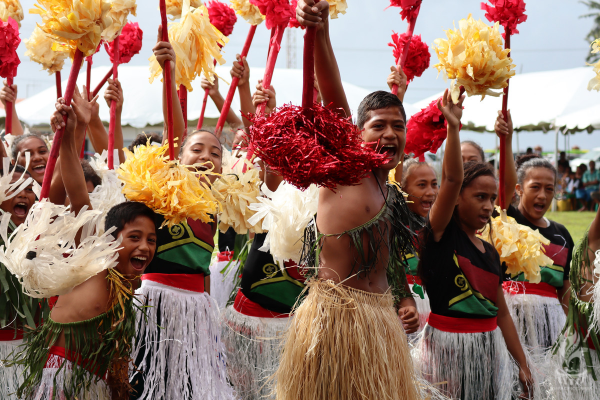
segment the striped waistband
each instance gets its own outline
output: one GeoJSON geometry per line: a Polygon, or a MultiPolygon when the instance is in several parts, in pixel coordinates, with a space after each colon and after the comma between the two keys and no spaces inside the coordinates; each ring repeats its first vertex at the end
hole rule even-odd
{"type": "Polygon", "coordinates": [[[89,367],[89,361],[81,358],[79,354],[73,351],[67,351],[64,347],[56,346],[52,346],[49,350],[48,358],[44,367],[45,368],[61,368],[63,360],[67,360],[73,363],[76,363],[80,366],[101,379],[106,380],[108,372],[103,376],[100,375],[96,367],[96,371],[92,371],[89,367]]]}
{"type": "Polygon", "coordinates": [[[430,313],[428,319],[428,324],[434,328],[444,332],[461,333],[474,333],[489,332],[495,330],[497,327],[497,317],[477,319],[475,318],[458,318],[442,316],[434,313],[430,313]]]}
{"type": "Polygon", "coordinates": [[[237,293],[233,307],[239,313],[247,316],[265,318],[285,318],[289,317],[289,314],[285,314],[277,313],[270,311],[258,304],[252,301],[245,296],[239,288],[237,293]]]}
{"type": "Polygon", "coordinates": [[[180,289],[200,293],[204,293],[205,289],[204,282],[205,274],[172,274],[152,273],[148,273],[141,276],[142,281],[150,281],[180,289]]]}

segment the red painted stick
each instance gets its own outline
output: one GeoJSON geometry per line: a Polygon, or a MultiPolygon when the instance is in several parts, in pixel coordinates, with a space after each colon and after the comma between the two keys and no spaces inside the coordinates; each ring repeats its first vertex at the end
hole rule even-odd
{"type": "MultiPolygon", "coordinates": [[[[167,106],[167,130],[169,149],[169,159],[173,161],[175,157],[174,146],[174,130],[173,109],[172,100],[173,102],[172,90],[173,84],[171,74],[171,63],[167,61],[164,65],[163,75],[166,92],[167,106]]],[[[160,0],[159,3],[160,7],[162,31],[162,41],[167,42],[169,41],[168,32],[168,26],[166,12],[166,5],[165,0],[160,0]]]]}
{"type": "MultiPolygon", "coordinates": [[[[215,129],[215,135],[220,138],[228,113],[230,109],[233,98],[239,82],[239,78],[233,77],[228,93],[221,111],[221,113],[215,129]]],[[[250,47],[256,30],[257,25],[251,25],[249,30],[247,36],[244,46],[240,55],[242,58],[247,56],[250,47]]]]}
{"type": "MultiPolygon", "coordinates": [[[[12,133],[13,107],[13,102],[6,102],[5,113],[6,111],[5,124],[5,131],[8,135],[12,133]]],[[[8,86],[12,88],[13,82],[13,78],[14,77],[10,76],[7,78],[7,82],[8,86]]]]}
{"type": "MultiPolygon", "coordinates": [[[[207,106],[207,102],[209,93],[209,89],[205,89],[202,108],[200,116],[198,122],[197,126],[197,130],[201,129],[203,125],[204,118],[206,106],[207,106]]],[[[213,65],[216,66],[217,62],[216,58],[213,65]]],[[[214,79],[219,79],[216,77],[214,77],[214,79]]]]}
{"type": "MultiPolygon", "coordinates": [[[[405,64],[408,56],[410,44],[411,43],[417,18],[420,11],[420,5],[415,13],[415,18],[409,21],[409,26],[407,31],[408,37],[407,41],[404,46],[400,62],[400,65],[397,66],[398,71],[403,70],[405,64]]],[[[392,94],[397,95],[398,90],[398,86],[394,84],[392,88],[392,94]]]]}
{"type": "Polygon", "coordinates": [[[57,95],[57,99],[61,97],[62,97],[62,88],[61,75],[61,71],[57,71],[55,74],[56,85],[57,95]]]}
{"type": "MultiPolygon", "coordinates": [[[[114,169],[114,136],[116,120],[116,112],[117,102],[112,99],[110,109],[110,116],[108,138],[108,156],[107,163],[109,169],[114,169]]],[[[118,68],[120,56],[119,45],[119,35],[114,40],[113,50],[114,60],[112,68],[114,78],[118,80],[118,68]]]]}
{"type": "Polygon", "coordinates": [[[185,129],[185,131],[183,139],[184,139],[187,134],[188,123],[187,108],[187,100],[188,94],[187,89],[184,85],[180,85],[178,92],[178,96],[184,119],[185,129]]]}
{"type": "MultiPolygon", "coordinates": [[[[499,167],[499,191],[498,189],[500,199],[499,203],[502,210],[506,209],[505,189],[504,185],[505,181],[505,165],[506,143],[506,139],[501,137],[499,150],[500,154],[499,167]]],[[[508,124],[508,98],[509,86],[507,81],[507,85],[504,89],[504,92],[502,106],[502,111],[504,119],[508,124]]],[[[505,49],[510,49],[510,36],[511,34],[510,29],[505,28],[505,49]]],[[[510,52],[507,56],[510,57],[510,52]]]]}
{"type": "MultiPolygon", "coordinates": [[[[262,84],[264,89],[270,88],[271,81],[273,73],[279,52],[280,51],[282,38],[285,30],[285,25],[280,25],[274,28],[275,32],[275,43],[270,42],[270,49],[262,84]]],[[[257,107],[256,114],[259,115],[264,114],[266,103],[262,103],[257,107]]]]}
{"type": "Polygon", "coordinates": [[[111,68],[108,72],[102,79],[93,91],[92,93],[92,97],[91,98],[95,97],[104,85],[113,74],[113,69],[111,68]]]}
{"type": "MultiPolygon", "coordinates": [[[[52,177],[58,157],[61,144],[64,133],[64,129],[62,128],[55,132],[52,146],[46,167],[40,196],[40,200],[48,197],[51,183],[52,177]]],[[[78,49],[75,54],[64,96],[65,102],[66,105],[70,105],[83,59],[83,53],[78,49]]],[[[66,114],[64,117],[65,123],[67,119],[66,114]]]]}
{"type": "Polygon", "coordinates": [[[302,106],[305,112],[313,106],[314,102],[314,53],[316,33],[316,28],[310,26],[306,31],[304,39],[303,68],[303,85],[302,106]]]}

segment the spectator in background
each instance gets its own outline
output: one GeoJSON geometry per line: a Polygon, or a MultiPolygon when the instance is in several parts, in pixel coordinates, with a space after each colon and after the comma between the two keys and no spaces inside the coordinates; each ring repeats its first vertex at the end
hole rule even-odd
{"type": "Polygon", "coordinates": [[[566,154],[563,150],[560,154],[558,162],[558,166],[559,168],[562,166],[564,172],[566,172],[569,167],[569,162],[566,158],[566,154]]]}
{"type": "MultiPolygon", "coordinates": [[[[587,200],[590,201],[592,200],[592,193],[598,192],[599,188],[600,176],[600,171],[596,170],[595,165],[595,161],[591,160],[589,163],[589,170],[584,172],[582,178],[583,185],[587,193],[587,200]]],[[[590,209],[593,209],[592,205],[596,203],[594,200],[594,203],[590,204],[590,209]]]]}
{"type": "Polygon", "coordinates": [[[574,171],[569,167],[563,179],[563,185],[565,198],[571,202],[571,209],[576,211],[576,192],[575,194],[576,188],[576,175],[574,171]]]}
{"type": "Polygon", "coordinates": [[[136,137],[128,147],[129,151],[133,152],[136,147],[140,145],[146,145],[149,138],[152,144],[160,146],[162,143],[162,135],[154,132],[152,133],[146,133],[142,132],[136,136],[136,137]]]}
{"type": "Polygon", "coordinates": [[[575,189],[576,199],[581,202],[582,206],[578,211],[584,211],[588,209],[588,194],[583,183],[583,177],[586,168],[585,164],[582,164],[578,167],[577,167],[574,186],[575,189]]]}
{"type": "Polygon", "coordinates": [[[541,157],[542,153],[542,147],[538,145],[534,147],[534,153],[540,155],[541,157]]]}
{"type": "Polygon", "coordinates": [[[533,149],[530,147],[529,146],[526,150],[526,155],[529,155],[533,154],[533,149]]]}

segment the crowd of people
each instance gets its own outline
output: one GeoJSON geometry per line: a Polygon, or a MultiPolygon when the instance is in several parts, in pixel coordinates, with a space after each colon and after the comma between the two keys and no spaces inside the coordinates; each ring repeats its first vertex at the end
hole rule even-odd
{"type": "MultiPolygon", "coordinates": [[[[505,143],[503,189],[478,143],[460,140],[463,95],[455,105],[448,90],[436,103],[448,126],[441,176],[431,165],[404,154],[407,121],[402,102],[408,86],[404,72],[394,67],[387,79],[388,86],[399,85],[398,95],[379,90],[364,97],[354,118],[365,142],[387,157],[383,165],[366,173],[358,185],[316,190],[317,213],[305,229],[301,262],[278,261],[265,246],[268,236],[284,232],[242,233],[218,228],[219,214],[209,222],[189,218],[170,227],[166,218],[141,202],[126,201],[114,206],[103,216],[103,229],[115,242],[111,252],[113,265],[55,298],[30,297],[22,288],[24,277],[16,277],[0,263],[0,392],[2,399],[143,399],[147,400],[236,399],[513,399],[595,399],[600,391],[599,334],[594,299],[598,292],[595,253],[600,247],[600,215],[596,215],[583,241],[575,245],[566,227],[545,217],[560,186],[586,207],[598,199],[599,174],[594,164],[573,174],[563,162],[556,167],[536,154],[515,160],[512,150],[513,127],[510,115],[499,112],[494,131],[505,143]],[[540,282],[529,282],[523,273],[508,275],[499,253],[482,233],[496,215],[502,192],[509,217],[539,233],[550,242],[543,247],[552,264],[540,265],[540,282]]],[[[94,196],[106,182],[95,164],[79,158],[86,133],[98,155],[108,149],[108,135],[98,115],[98,97],[88,98],[84,86],[68,106],[61,97],[50,120],[53,131],[65,129],[53,175],[45,174],[52,144],[43,136],[23,129],[15,110],[11,135],[5,135],[0,151],[12,163],[0,174],[11,177],[12,196],[2,202],[2,239],[7,247],[12,233],[24,229],[37,202],[35,186],[51,178],[49,202],[68,208],[75,215],[91,212],[94,196]]],[[[226,164],[245,159],[252,122],[247,117],[265,102],[267,114],[277,111],[275,88],[258,84],[253,95],[249,84],[250,68],[244,57],[238,56],[230,73],[237,78],[242,118],[231,112],[228,121],[235,134],[231,155],[211,129],[186,130],[176,88],[172,89],[176,159],[191,170],[216,172],[201,177],[203,185],[214,185],[226,164]]],[[[315,84],[320,94],[316,100],[346,116],[351,116],[329,35],[328,2],[298,0],[297,23],[316,28],[315,84]]],[[[124,152],[121,126],[115,126],[114,141],[121,164],[143,148],[166,145],[169,135],[141,135],[124,152]]],[[[264,197],[290,186],[258,159],[264,197]]],[[[121,113],[125,96],[118,79],[110,79],[103,97],[121,113]]],[[[160,66],[177,61],[172,46],[159,38],[153,51],[160,66]]],[[[202,82],[219,109],[224,103],[216,83],[202,82]]],[[[16,100],[17,86],[5,84],[0,93],[2,102],[16,100]]],[[[75,228],[73,249],[84,244],[83,234],[75,228]]],[[[44,253],[27,252],[29,263],[44,257],[44,253]]],[[[61,249],[68,258],[72,249],[61,249]]]]}

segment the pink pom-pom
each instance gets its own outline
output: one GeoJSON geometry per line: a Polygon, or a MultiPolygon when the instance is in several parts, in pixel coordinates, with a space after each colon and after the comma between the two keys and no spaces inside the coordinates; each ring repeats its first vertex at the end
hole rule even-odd
{"type": "Polygon", "coordinates": [[[429,151],[435,154],[447,136],[447,123],[442,113],[437,106],[438,99],[436,99],[420,111],[412,116],[407,124],[406,137],[406,143],[404,152],[407,154],[413,153],[415,157],[419,157],[429,151]]]}
{"type": "Polygon", "coordinates": [[[250,0],[250,3],[258,7],[261,14],[265,16],[266,29],[271,29],[280,25],[287,26],[292,18],[295,18],[295,9],[292,9],[288,0],[250,0]]]}
{"type": "Polygon", "coordinates": [[[290,9],[291,7],[292,16],[289,21],[288,27],[291,28],[300,28],[305,29],[305,27],[300,25],[295,16],[295,12],[297,5],[297,0],[291,0],[290,9]]]}
{"type": "Polygon", "coordinates": [[[338,185],[356,185],[372,170],[387,162],[387,156],[376,152],[371,146],[365,146],[361,136],[361,131],[352,123],[350,118],[340,118],[336,112],[316,103],[308,110],[290,104],[283,106],[267,116],[249,116],[253,124],[250,128],[249,147],[273,170],[282,175],[284,179],[303,191],[313,184],[333,189],[338,185]]]}
{"type": "MultiPolygon", "coordinates": [[[[492,4],[481,3],[481,9],[486,11],[485,17],[491,22],[497,22],[512,34],[518,34],[517,25],[527,20],[527,16],[525,13],[525,2],[522,0],[488,0],[492,4]]],[[[503,38],[506,39],[504,32],[503,38]]]]}
{"type": "Polygon", "coordinates": [[[0,76],[4,78],[14,77],[16,74],[18,65],[21,63],[17,53],[17,49],[21,41],[19,34],[19,30],[18,23],[13,18],[9,17],[6,22],[0,20],[0,76]]]}
{"type": "Polygon", "coordinates": [[[236,13],[230,5],[223,3],[219,1],[211,1],[207,3],[208,12],[211,24],[217,28],[224,36],[229,36],[232,32],[237,19],[236,13]]]}
{"type": "Polygon", "coordinates": [[[402,9],[401,14],[402,20],[410,21],[415,19],[417,15],[418,10],[421,4],[422,0],[391,0],[390,7],[399,7],[402,9]]]}
{"type": "MultiPolygon", "coordinates": [[[[408,55],[403,70],[407,77],[407,82],[411,82],[415,77],[420,77],[425,70],[429,67],[431,56],[427,44],[422,41],[420,35],[413,35],[409,46],[408,55]]],[[[393,53],[397,65],[399,65],[401,56],[409,36],[407,33],[399,34],[394,32],[392,36],[392,42],[388,44],[390,46],[394,48],[393,53]]]]}
{"type": "MultiPolygon", "coordinates": [[[[128,22],[123,28],[119,38],[119,64],[128,63],[134,55],[138,54],[142,47],[143,32],[137,22],[128,22]]],[[[105,48],[110,58],[111,63],[114,63],[113,52],[114,42],[106,44],[105,42],[105,48]]]]}

